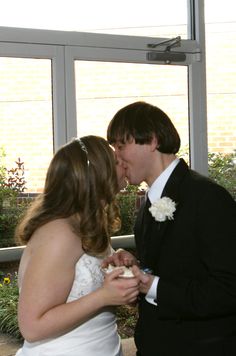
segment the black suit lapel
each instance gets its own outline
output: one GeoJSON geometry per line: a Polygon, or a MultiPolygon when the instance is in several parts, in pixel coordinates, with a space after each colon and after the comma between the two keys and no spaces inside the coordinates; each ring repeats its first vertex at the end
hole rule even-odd
{"type": "MultiPolygon", "coordinates": [[[[174,213],[174,219],[178,211],[179,207],[180,209],[179,192],[179,186],[185,175],[188,171],[189,170],[188,166],[183,159],[179,159],[181,160],[179,162],[170,176],[163,190],[161,197],[169,197],[172,201],[176,203],[176,210],[174,213]]],[[[159,242],[160,244],[162,239],[165,234],[166,230],[171,223],[173,223],[173,220],[167,220],[158,224],[160,225],[159,229],[159,242]]]]}
{"type": "MultiPolygon", "coordinates": [[[[155,221],[154,217],[152,217],[150,212],[145,211],[145,206],[143,206],[142,217],[139,223],[142,227],[138,229],[140,233],[138,238],[140,243],[139,253],[140,259],[144,267],[148,267],[155,270],[154,266],[156,266],[158,262],[161,251],[162,242],[164,237],[167,238],[168,232],[168,228],[173,224],[173,220],[167,220],[163,222],[155,221]]],[[[169,197],[177,204],[176,209],[174,216],[178,213],[179,203],[179,191],[178,187],[183,178],[189,169],[187,165],[184,160],[180,159],[180,161],[172,173],[167,182],[165,186],[161,197],[169,197]]]]}
{"type": "Polygon", "coordinates": [[[165,186],[161,197],[167,196],[177,203],[177,207],[178,209],[179,193],[179,188],[178,188],[183,178],[189,170],[189,168],[185,161],[181,158],[179,162],[177,165],[168,180],[165,186]]]}

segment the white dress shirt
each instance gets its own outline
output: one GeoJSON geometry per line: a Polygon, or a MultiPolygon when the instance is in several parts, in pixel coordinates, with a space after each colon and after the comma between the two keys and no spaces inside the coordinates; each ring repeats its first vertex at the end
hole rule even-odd
{"type": "MultiPolygon", "coordinates": [[[[153,203],[161,197],[164,188],[171,174],[179,162],[179,158],[176,158],[161,174],[153,183],[149,189],[147,193],[148,196],[151,203],[152,204],[153,203]]],[[[156,300],[157,294],[157,289],[159,280],[159,276],[155,276],[152,284],[150,288],[145,297],[146,301],[152,304],[157,305],[157,303],[153,300],[156,300]]]]}

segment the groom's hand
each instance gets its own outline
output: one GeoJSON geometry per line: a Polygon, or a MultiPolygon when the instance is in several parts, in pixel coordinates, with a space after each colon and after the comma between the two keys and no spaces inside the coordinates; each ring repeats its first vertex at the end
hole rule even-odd
{"type": "Polygon", "coordinates": [[[153,282],[155,276],[151,274],[147,273],[145,273],[136,266],[133,266],[132,269],[132,271],[134,275],[139,281],[139,289],[140,293],[147,294],[153,282]]]}
{"type": "Polygon", "coordinates": [[[136,258],[129,252],[125,250],[121,249],[119,249],[110,256],[104,259],[101,265],[102,268],[107,268],[109,264],[116,266],[127,266],[127,267],[135,265],[138,263],[136,258]]]}

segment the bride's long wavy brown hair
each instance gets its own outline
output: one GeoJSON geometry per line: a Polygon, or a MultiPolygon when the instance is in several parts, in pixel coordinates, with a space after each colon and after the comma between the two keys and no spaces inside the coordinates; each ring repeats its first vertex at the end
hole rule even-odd
{"type": "Polygon", "coordinates": [[[115,164],[114,153],[106,140],[97,136],[84,136],[81,140],[75,139],[70,142],[59,149],[54,156],[48,169],[43,193],[38,196],[27,211],[21,222],[17,225],[15,236],[18,241],[22,244],[27,244],[35,230],[47,223],[56,219],[63,218],[67,218],[73,230],[81,240],[84,251],[94,255],[101,254],[106,251],[110,242],[110,236],[120,228],[120,223],[119,210],[115,198],[118,191],[118,185],[115,164]]]}

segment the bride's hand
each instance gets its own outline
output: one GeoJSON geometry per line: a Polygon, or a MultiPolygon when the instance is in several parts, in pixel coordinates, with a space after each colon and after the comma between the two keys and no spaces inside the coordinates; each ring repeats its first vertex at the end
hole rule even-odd
{"type": "Polygon", "coordinates": [[[136,277],[130,278],[120,278],[119,275],[121,275],[123,271],[122,268],[106,274],[102,288],[101,288],[106,305],[120,305],[134,303],[136,300],[139,293],[138,287],[139,281],[136,277]]]}

